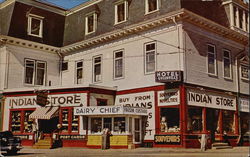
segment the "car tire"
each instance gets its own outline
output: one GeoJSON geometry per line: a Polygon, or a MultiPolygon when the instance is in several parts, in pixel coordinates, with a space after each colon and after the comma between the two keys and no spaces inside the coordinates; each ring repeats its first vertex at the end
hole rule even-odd
{"type": "Polygon", "coordinates": [[[7,151],[7,154],[10,155],[16,155],[18,150],[11,150],[7,151]]]}

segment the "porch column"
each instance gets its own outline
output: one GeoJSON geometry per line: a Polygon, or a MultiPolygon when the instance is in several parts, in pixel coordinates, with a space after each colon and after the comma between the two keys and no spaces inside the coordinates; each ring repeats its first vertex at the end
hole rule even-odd
{"type": "Polygon", "coordinates": [[[243,21],[242,26],[243,24],[243,30],[246,31],[247,31],[246,28],[246,14],[244,10],[242,10],[243,21]]]}
{"type": "Polygon", "coordinates": [[[229,4],[230,12],[230,27],[231,27],[235,26],[234,19],[234,13],[233,4],[231,3],[229,4]]]}
{"type": "Polygon", "coordinates": [[[239,14],[239,10],[237,6],[236,9],[236,25],[239,29],[240,23],[239,14]]]}

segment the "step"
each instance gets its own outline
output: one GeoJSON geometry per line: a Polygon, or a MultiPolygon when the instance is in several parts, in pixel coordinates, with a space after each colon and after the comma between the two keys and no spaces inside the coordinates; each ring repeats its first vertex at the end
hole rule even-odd
{"type": "Polygon", "coordinates": [[[51,146],[34,146],[31,148],[38,149],[51,149],[51,146]]]}
{"type": "Polygon", "coordinates": [[[36,143],[53,143],[50,141],[39,141],[36,143]]]}
{"type": "Polygon", "coordinates": [[[228,143],[218,142],[219,143],[214,143],[213,142],[212,147],[223,146],[228,146],[228,143]]]}
{"type": "Polygon", "coordinates": [[[212,147],[212,149],[231,149],[233,147],[231,146],[220,146],[216,147],[212,147]]]}

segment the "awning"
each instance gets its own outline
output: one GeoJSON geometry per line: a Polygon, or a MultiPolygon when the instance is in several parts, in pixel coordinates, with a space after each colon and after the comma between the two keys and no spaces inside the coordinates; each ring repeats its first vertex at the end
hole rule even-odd
{"type": "Polygon", "coordinates": [[[34,112],[30,114],[29,118],[32,119],[50,119],[54,117],[58,116],[59,107],[47,106],[49,107],[41,107],[37,108],[34,112]]]}

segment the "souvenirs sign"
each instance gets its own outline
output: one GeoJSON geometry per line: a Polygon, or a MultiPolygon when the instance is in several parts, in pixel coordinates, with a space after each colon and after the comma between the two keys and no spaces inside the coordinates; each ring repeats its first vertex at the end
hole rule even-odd
{"type": "Polygon", "coordinates": [[[240,98],[239,101],[240,99],[239,107],[239,111],[244,112],[250,112],[249,103],[249,99],[245,98],[240,98]]]}
{"type": "Polygon", "coordinates": [[[154,140],[155,143],[157,144],[161,144],[176,145],[180,145],[181,143],[181,135],[177,134],[170,134],[168,135],[155,135],[154,140]]]}
{"type": "Polygon", "coordinates": [[[180,97],[179,90],[177,89],[168,89],[170,90],[158,91],[158,106],[164,106],[175,105],[179,105],[180,103],[180,97]]]}
{"type": "Polygon", "coordinates": [[[236,97],[232,96],[219,94],[210,92],[195,90],[188,89],[187,92],[188,105],[205,107],[221,109],[231,110],[235,111],[236,109],[236,97]]]}

